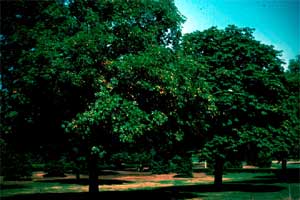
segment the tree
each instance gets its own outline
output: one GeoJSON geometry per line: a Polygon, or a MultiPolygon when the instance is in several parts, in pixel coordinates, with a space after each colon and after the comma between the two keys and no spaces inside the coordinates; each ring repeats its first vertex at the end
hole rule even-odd
{"type": "Polygon", "coordinates": [[[206,140],[202,153],[214,161],[215,185],[220,187],[222,183],[222,173],[224,162],[229,158],[239,157],[242,152],[247,152],[246,147],[253,146],[259,150],[259,157],[269,157],[275,152],[287,149],[293,138],[288,133],[288,120],[287,111],[283,109],[283,101],[287,96],[287,91],[284,85],[284,80],[282,64],[279,58],[280,52],[274,50],[273,46],[264,45],[252,37],[253,30],[248,28],[241,28],[231,25],[222,30],[213,27],[202,32],[198,31],[184,35],[182,45],[185,55],[191,55],[196,60],[208,66],[208,72],[205,77],[212,87],[210,101],[210,106],[207,115],[209,129],[206,136],[206,140]]]}
{"type": "MultiPolygon", "coordinates": [[[[77,117],[68,122],[65,127],[66,131],[79,136],[86,143],[87,152],[94,154],[99,153],[99,148],[104,149],[108,152],[121,145],[116,141],[127,142],[146,142],[141,145],[149,145],[147,150],[153,149],[166,159],[173,154],[167,151],[177,148],[174,146],[181,145],[186,139],[185,132],[189,131],[200,130],[200,119],[195,120],[196,125],[189,114],[192,110],[187,110],[193,103],[198,105],[191,108],[197,109],[198,112],[205,109],[206,103],[201,104],[206,97],[205,89],[206,83],[202,79],[192,82],[198,78],[196,71],[198,66],[194,61],[189,63],[183,58],[176,58],[176,54],[171,50],[164,47],[157,47],[154,46],[137,55],[126,55],[108,64],[106,68],[109,73],[110,80],[104,79],[97,95],[97,99],[94,103],[90,104],[89,109],[77,115],[77,117]],[[186,73],[187,69],[192,72],[186,73]],[[188,123],[187,118],[191,118],[188,123]]],[[[92,191],[96,191],[98,187],[96,183],[97,174],[94,174],[93,181],[94,185],[92,191]]],[[[91,166],[94,170],[96,156],[90,155],[91,166]]]]}
{"type": "Polygon", "coordinates": [[[294,58],[296,59],[291,59],[288,64],[288,70],[291,74],[292,73],[296,74],[300,72],[300,55],[298,55],[294,58]]]}
{"type": "MultiPolygon", "coordinates": [[[[22,141],[21,149],[32,140],[36,141],[36,152],[41,147],[45,149],[45,153],[51,153],[48,159],[59,159],[59,154],[50,152],[66,151],[66,142],[70,136],[76,139],[76,134],[65,136],[62,125],[64,121],[69,121],[73,118],[82,124],[91,125],[92,130],[86,129],[87,133],[102,130],[101,140],[105,141],[105,133],[117,132],[121,135],[112,138],[121,138],[121,141],[133,141],[135,136],[143,134],[144,129],[153,126],[152,122],[157,121],[156,125],[162,123],[166,117],[162,112],[153,110],[149,113],[142,109],[125,93],[111,92],[111,87],[119,79],[115,78],[113,69],[107,67],[116,60],[121,64],[123,56],[139,54],[152,46],[168,46],[175,49],[178,45],[181,33],[180,28],[183,18],[179,13],[172,1],[95,1],[75,0],[73,1],[43,2],[31,1],[1,2],[1,7],[4,11],[2,19],[4,29],[1,29],[1,47],[3,53],[1,97],[5,103],[1,112],[2,121],[1,128],[5,140],[11,139],[15,143],[22,141]],[[119,109],[119,114],[116,119],[122,120],[115,129],[103,129],[104,125],[111,127],[104,119],[109,113],[119,109]],[[89,111],[95,115],[92,121],[86,122],[89,111]],[[93,111],[98,111],[104,115],[99,118],[93,111]],[[92,127],[93,123],[99,123],[97,127],[92,127]],[[129,131],[128,135],[123,131],[129,131]],[[25,132],[31,134],[21,134],[25,132]]],[[[94,138],[99,139],[92,134],[87,143],[88,150],[86,154],[90,158],[91,180],[91,191],[98,190],[95,180],[95,161],[98,154],[104,155],[103,143],[94,144],[94,138]]],[[[28,144],[26,148],[33,148],[28,144]]]]}
{"type": "Polygon", "coordinates": [[[289,70],[285,72],[285,74],[287,81],[287,86],[289,93],[288,97],[284,102],[285,108],[288,112],[290,118],[289,123],[289,128],[288,130],[290,135],[292,135],[295,139],[294,143],[290,145],[290,147],[286,152],[282,152],[280,158],[282,161],[283,176],[285,174],[286,164],[287,159],[289,155],[293,157],[299,158],[299,143],[300,123],[299,125],[300,109],[299,105],[300,97],[300,93],[299,89],[300,83],[300,73],[299,75],[300,71],[299,72],[300,66],[300,55],[297,55],[295,59],[291,59],[289,62],[288,69],[289,70]]]}

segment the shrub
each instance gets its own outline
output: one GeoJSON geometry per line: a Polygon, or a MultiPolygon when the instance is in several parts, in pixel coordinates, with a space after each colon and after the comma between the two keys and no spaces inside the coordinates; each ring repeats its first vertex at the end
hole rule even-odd
{"type": "Polygon", "coordinates": [[[247,160],[247,164],[256,166],[260,168],[270,168],[272,164],[272,160],[271,156],[266,155],[262,153],[260,155],[259,153],[257,157],[254,161],[254,159],[250,160],[247,160]]]}
{"type": "Polygon", "coordinates": [[[122,169],[123,167],[124,162],[128,163],[129,159],[129,155],[128,152],[119,152],[121,153],[116,153],[112,155],[111,156],[110,161],[114,166],[114,167],[118,169],[122,169]]]}
{"type": "Polygon", "coordinates": [[[163,174],[168,173],[170,172],[169,167],[169,166],[168,162],[165,161],[161,159],[159,160],[152,160],[151,163],[151,172],[154,174],[163,174]]]}
{"type": "Polygon", "coordinates": [[[192,160],[188,156],[184,157],[183,156],[175,155],[169,163],[170,167],[170,172],[173,172],[178,174],[178,176],[183,177],[191,177],[193,176],[192,171],[192,160]]]}
{"type": "Polygon", "coordinates": [[[224,169],[233,168],[242,168],[243,166],[241,161],[235,160],[233,161],[226,161],[224,164],[224,169]]]}
{"type": "Polygon", "coordinates": [[[31,179],[32,173],[32,166],[31,164],[30,155],[25,153],[7,152],[6,151],[6,155],[2,155],[3,157],[3,161],[1,164],[1,175],[4,176],[4,180],[16,180],[31,179]]]}
{"type": "Polygon", "coordinates": [[[269,157],[265,157],[267,158],[262,158],[258,159],[258,160],[255,165],[259,167],[260,168],[270,168],[272,164],[272,159],[269,157]]]}
{"type": "Polygon", "coordinates": [[[46,172],[46,177],[63,177],[65,176],[64,172],[65,174],[65,169],[63,161],[59,160],[52,160],[54,161],[49,161],[49,162],[45,164],[45,167],[44,171],[46,172]]]}

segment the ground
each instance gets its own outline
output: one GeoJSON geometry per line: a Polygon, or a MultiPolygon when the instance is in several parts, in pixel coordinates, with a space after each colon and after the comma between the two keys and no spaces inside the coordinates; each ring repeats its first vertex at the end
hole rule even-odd
{"type": "MultiPolygon", "coordinates": [[[[180,178],[173,174],[154,175],[149,172],[119,171],[114,171],[106,170],[99,176],[100,192],[97,197],[93,196],[94,199],[166,199],[174,200],[176,199],[199,200],[216,200],[220,199],[240,200],[244,199],[255,200],[300,200],[300,190],[299,177],[295,177],[287,181],[283,181],[277,178],[274,173],[258,172],[254,173],[245,171],[237,173],[228,173],[224,175],[224,187],[220,190],[216,190],[213,186],[213,176],[202,172],[194,173],[194,178],[180,178]]],[[[44,172],[35,172],[31,181],[4,182],[1,189],[1,200],[19,199],[26,200],[78,200],[89,199],[92,197],[87,197],[88,186],[88,180],[86,175],[82,175],[80,181],[76,180],[74,175],[70,174],[62,178],[58,177],[48,178],[43,177],[44,172]]],[[[294,175],[298,176],[299,173],[294,171],[294,175]]]]}
{"type": "MultiPolygon", "coordinates": [[[[194,173],[194,178],[182,178],[176,177],[176,174],[168,174],[154,175],[149,172],[120,171],[104,170],[99,178],[101,191],[115,191],[145,188],[155,188],[172,186],[181,185],[192,185],[196,183],[204,183],[204,184],[213,182],[213,176],[202,173],[194,173]]],[[[44,177],[44,172],[34,172],[31,181],[8,181],[5,183],[6,189],[10,186],[25,186],[20,190],[19,188],[17,193],[22,194],[31,193],[35,191],[39,188],[38,192],[42,193],[43,192],[87,192],[88,190],[88,179],[87,175],[81,175],[81,180],[77,181],[74,174],[66,174],[66,177],[44,177]],[[39,186],[43,186],[43,184],[47,184],[48,187],[38,187],[39,186]],[[31,186],[34,185],[37,187],[26,187],[27,186],[31,186]]],[[[4,191],[3,192],[4,195],[10,192],[4,191]]],[[[17,191],[10,190],[12,193],[17,191]]],[[[224,180],[228,180],[228,178],[224,178],[224,180]]]]}

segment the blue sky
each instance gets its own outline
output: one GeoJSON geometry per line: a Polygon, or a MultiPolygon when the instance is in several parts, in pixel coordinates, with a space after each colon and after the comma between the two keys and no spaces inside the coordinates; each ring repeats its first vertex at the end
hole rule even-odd
{"type": "Polygon", "coordinates": [[[275,49],[283,51],[282,59],[286,62],[290,59],[294,59],[296,55],[300,53],[300,0],[175,0],[175,3],[180,12],[186,17],[186,21],[183,25],[183,33],[188,33],[197,30],[204,30],[212,26],[216,26],[223,29],[230,24],[234,24],[240,27],[249,27],[255,29],[254,35],[256,39],[266,44],[270,44],[276,47],[275,49]]]}

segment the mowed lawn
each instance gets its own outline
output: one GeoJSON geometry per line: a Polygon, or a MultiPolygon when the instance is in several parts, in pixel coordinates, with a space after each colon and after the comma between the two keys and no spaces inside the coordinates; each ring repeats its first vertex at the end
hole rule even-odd
{"type": "Polygon", "coordinates": [[[173,200],[177,199],[198,200],[256,200],[300,200],[299,169],[293,169],[288,175],[288,179],[284,180],[278,178],[277,174],[256,171],[256,173],[244,171],[232,173],[226,173],[224,176],[224,187],[220,190],[216,190],[213,186],[213,176],[202,172],[194,173],[194,178],[180,178],[173,174],[153,175],[148,172],[118,171],[106,171],[99,177],[100,189],[101,193],[91,196],[87,193],[88,189],[88,181],[87,176],[83,176],[78,182],[73,174],[63,178],[43,178],[42,173],[38,172],[35,173],[32,181],[27,181],[5,182],[1,187],[1,199],[6,200],[12,199],[37,200],[57,200],[110,199],[158,199],[169,199],[173,200]]]}

